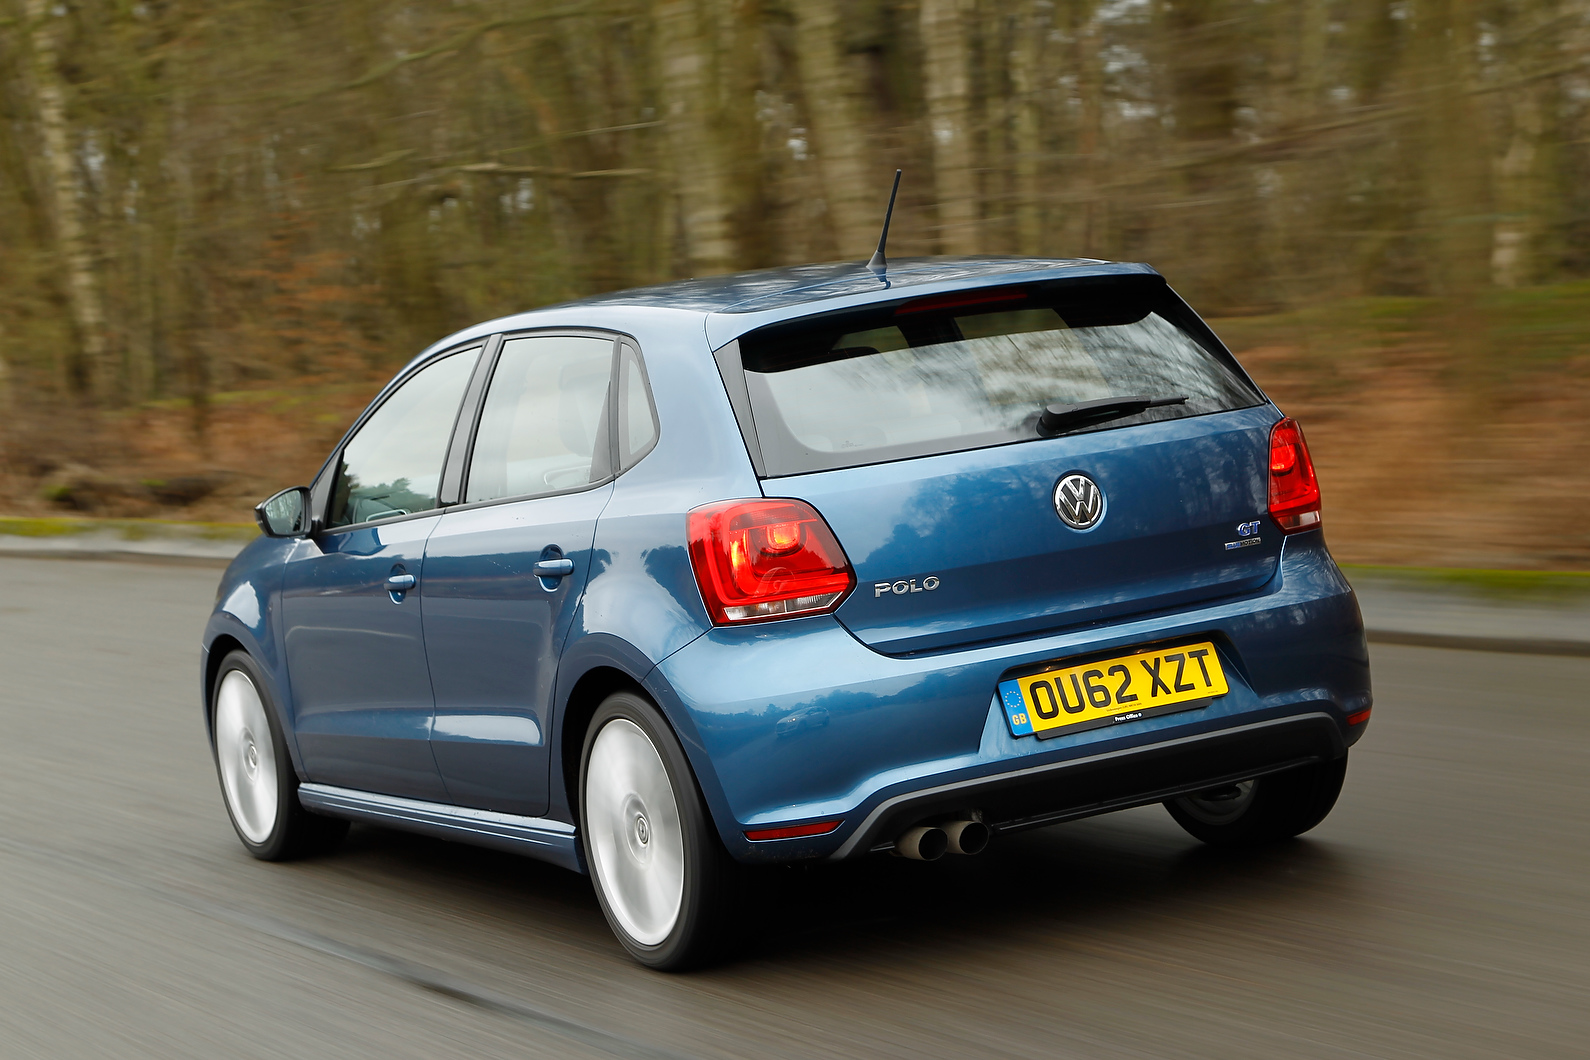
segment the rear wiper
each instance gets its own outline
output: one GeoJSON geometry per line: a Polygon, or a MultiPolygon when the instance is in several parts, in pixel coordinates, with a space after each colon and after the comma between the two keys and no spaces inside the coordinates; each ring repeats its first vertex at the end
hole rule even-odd
{"type": "Polygon", "coordinates": [[[1040,435],[1051,437],[1066,431],[1136,414],[1149,408],[1186,403],[1187,394],[1167,397],[1127,396],[1101,399],[1073,404],[1052,404],[1047,406],[1039,416],[1037,427],[1040,435]]]}

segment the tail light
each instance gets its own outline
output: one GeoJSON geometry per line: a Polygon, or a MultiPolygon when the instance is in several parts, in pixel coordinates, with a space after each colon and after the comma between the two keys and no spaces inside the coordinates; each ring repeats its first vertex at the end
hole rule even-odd
{"type": "Polygon", "coordinates": [[[692,566],[704,600],[716,624],[742,623],[833,611],[856,583],[846,554],[820,514],[803,501],[782,499],[726,501],[693,509],[687,517],[692,566]]]}
{"type": "Polygon", "coordinates": [[[1269,512],[1284,534],[1316,528],[1321,523],[1321,497],[1313,464],[1300,426],[1293,418],[1285,418],[1274,424],[1270,436],[1269,475],[1269,512]]]}

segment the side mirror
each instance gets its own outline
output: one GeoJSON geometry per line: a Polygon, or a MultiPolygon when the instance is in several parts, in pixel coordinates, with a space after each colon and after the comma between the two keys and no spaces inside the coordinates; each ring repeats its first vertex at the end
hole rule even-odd
{"type": "Polygon", "coordinates": [[[310,504],[310,490],[306,487],[294,487],[279,492],[256,506],[254,510],[255,518],[262,532],[269,537],[287,538],[304,536],[311,531],[310,504]]]}

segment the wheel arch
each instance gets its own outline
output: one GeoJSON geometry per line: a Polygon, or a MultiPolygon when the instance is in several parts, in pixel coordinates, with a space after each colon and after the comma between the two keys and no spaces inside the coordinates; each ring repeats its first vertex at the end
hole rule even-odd
{"type": "Polygon", "coordinates": [[[586,671],[573,686],[563,708],[559,753],[564,797],[571,814],[577,815],[579,774],[586,731],[596,710],[607,697],[619,691],[632,691],[653,700],[640,681],[622,669],[611,665],[598,665],[586,671]]]}
{"type": "Polygon", "coordinates": [[[586,729],[599,704],[614,692],[626,690],[639,693],[655,704],[685,751],[715,825],[722,831],[725,822],[732,828],[734,821],[715,771],[690,716],[671,687],[652,661],[627,641],[609,634],[590,634],[569,646],[560,662],[557,699],[559,709],[550,739],[553,743],[550,767],[550,813],[577,824],[578,779],[586,729]]]}
{"type": "Polygon", "coordinates": [[[207,743],[214,747],[213,710],[214,685],[224,660],[232,651],[242,651],[253,663],[264,686],[262,691],[266,709],[272,711],[285,739],[292,766],[302,778],[303,773],[296,736],[283,662],[268,642],[261,642],[250,628],[229,612],[218,611],[212,617],[204,635],[201,668],[201,707],[207,743]]]}
{"type": "Polygon", "coordinates": [[[202,700],[204,721],[207,737],[213,749],[214,743],[214,701],[215,686],[222,663],[234,651],[242,651],[247,655],[247,649],[241,641],[232,635],[224,633],[215,638],[207,647],[203,670],[202,700]]]}

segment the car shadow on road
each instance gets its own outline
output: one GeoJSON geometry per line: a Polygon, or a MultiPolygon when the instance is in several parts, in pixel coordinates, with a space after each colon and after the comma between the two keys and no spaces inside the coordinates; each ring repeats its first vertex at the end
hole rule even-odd
{"type": "Polygon", "coordinates": [[[1157,919],[1195,908],[1203,915],[1243,914],[1263,907],[1269,915],[1306,911],[1353,888],[1352,858],[1324,843],[1303,838],[1253,850],[1219,850],[1185,837],[1166,820],[1163,827],[1144,820],[1150,810],[1136,810],[1134,817],[1104,818],[999,838],[977,858],[945,858],[932,866],[892,857],[873,857],[854,866],[787,872],[778,890],[782,914],[746,952],[797,954],[810,949],[843,950],[909,941],[925,934],[962,941],[996,941],[1009,933],[1028,938],[1036,931],[1113,922],[1128,928],[1148,916],[1157,919]]]}
{"type": "Polygon", "coordinates": [[[1276,919],[1312,920],[1322,903],[1349,900],[1359,881],[1350,853],[1306,837],[1255,850],[1213,849],[1184,836],[1165,818],[1163,825],[1151,818],[1157,807],[998,838],[983,855],[925,864],[879,855],[854,865],[790,870],[775,877],[777,917],[764,924],[742,950],[748,958],[824,954],[832,957],[929,941],[936,947],[1030,945],[1036,935],[1115,929],[1130,934],[1182,914],[1237,929],[1262,917],[1272,931],[1276,919]]]}
{"type": "MultiPolygon", "coordinates": [[[[998,838],[978,857],[947,857],[930,865],[881,854],[843,865],[798,865],[749,874],[739,944],[730,965],[865,957],[949,945],[974,951],[1031,945],[1035,936],[1103,930],[1135,935],[1150,922],[1183,916],[1238,932],[1261,921],[1273,932],[1278,921],[1303,925],[1319,916],[1322,903],[1349,904],[1363,881],[1349,850],[1306,837],[1255,850],[1224,850],[1203,846],[1183,834],[1155,807],[998,838]]],[[[532,937],[553,923],[565,938],[570,932],[617,953],[587,878],[515,855],[369,827],[354,827],[342,850],[326,862],[369,879],[388,878],[411,899],[445,904],[458,917],[474,911],[498,930],[519,928],[532,937]]]]}

